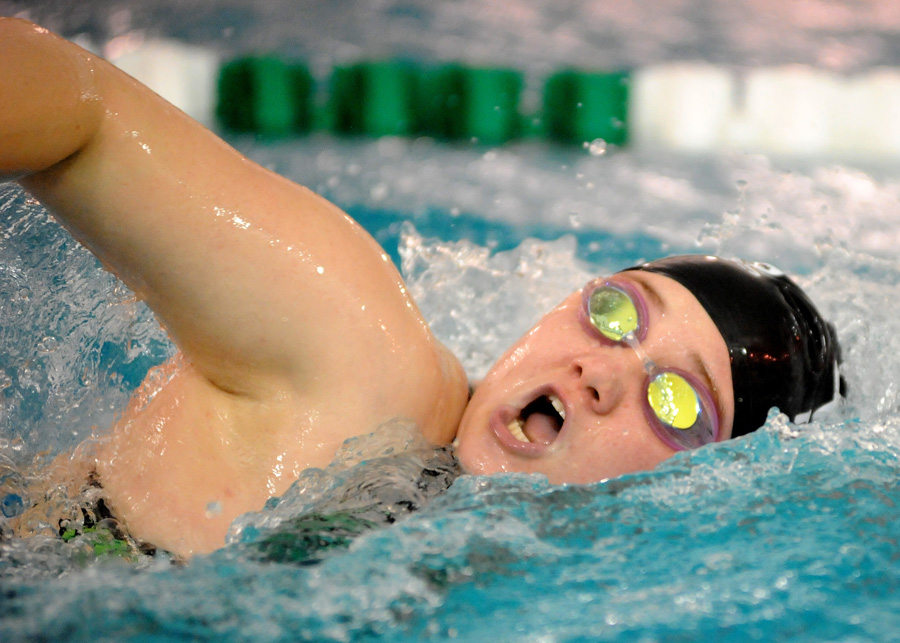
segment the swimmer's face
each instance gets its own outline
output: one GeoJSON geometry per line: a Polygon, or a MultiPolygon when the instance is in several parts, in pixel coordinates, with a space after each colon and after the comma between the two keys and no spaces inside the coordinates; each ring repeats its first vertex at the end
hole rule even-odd
{"type": "MultiPolygon", "coordinates": [[[[506,352],[476,389],[464,415],[459,429],[458,457],[470,473],[524,472],[545,474],[552,483],[585,483],[652,468],[676,452],[655,433],[645,412],[647,373],[637,353],[627,345],[601,341],[581,320],[582,296],[580,290],[567,298],[506,352]],[[564,408],[565,419],[561,426],[551,409],[529,415],[520,436],[510,421],[523,417],[522,410],[541,397],[564,408]]],[[[616,274],[610,281],[628,286],[644,299],[646,310],[646,336],[640,341],[644,352],[661,368],[678,369],[708,387],[720,417],[719,441],[730,438],[734,412],[730,362],[724,339],[702,306],[684,286],[662,275],[637,270],[616,274]]]]}

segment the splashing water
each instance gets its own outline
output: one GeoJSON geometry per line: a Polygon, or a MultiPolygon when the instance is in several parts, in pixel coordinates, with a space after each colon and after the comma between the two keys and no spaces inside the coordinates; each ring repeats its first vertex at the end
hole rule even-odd
{"type": "MultiPolygon", "coordinates": [[[[0,548],[4,640],[24,640],[36,635],[119,640],[140,632],[177,636],[273,640],[411,640],[419,637],[514,640],[703,638],[734,630],[747,639],[887,638],[896,626],[898,570],[895,535],[900,420],[898,370],[900,264],[887,246],[857,232],[886,218],[896,185],[846,168],[786,175],[753,158],[732,163],[711,183],[706,160],[673,172],[685,185],[658,188],[667,169],[643,166],[644,160],[615,156],[584,160],[581,182],[610,173],[633,178],[611,189],[611,202],[644,185],[630,218],[639,227],[667,215],[683,236],[692,229],[700,244],[680,247],[733,252],[744,234],[764,239],[762,258],[773,262],[790,255],[803,273],[799,279],[839,330],[851,394],[843,409],[800,428],[775,415],[756,435],[677,456],[654,470],[587,486],[550,487],[539,476],[462,477],[431,503],[413,481],[429,468],[451,474],[452,464],[411,438],[407,427],[395,427],[354,445],[328,470],[307,472],[284,498],[236,522],[229,547],[178,568],[162,558],[127,564],[114,557],[87,556],[52,537],[8,538],[0,548]],[[720,221],[698,221],[697,204],[730,201],[720,221]],[[405,502],[428,506],[414,514],[401,510],[405,502]]],[[[4,242],[3,292],[28,291],[29,298],[3,298],[5,362],[3,472],[10,513],[28,503],[28,459],[40,452],[59,453],[113,411],[151,364],[164,360],[171,350],[150,316],[16,189],[4,192],[2,211],[13,233],[4,242]],[[30,404],[27,392],[49,401],[30,404]],[[66,286],[52,287],[62,271],[66,286]]],[[[509,250],[497,251],[490,219],[466,232],[480,243],[458,239],[449,225],[443,241],[430,212],[395,214],[393,228],[410,288],[438,336],[460,355],[469,373],[477,378],[506,346],[548,309],[590,277],[645,258],[643,243],[606,247],[602,265],[584,263],[592,222],[555,241],[524,240],[509,250]]],[[[509,161],[525,183],[544,174],[547,161],[525,155],[509,161]]],[[[399,186],[412,170],[402,162],[394,175],[362,176],[356,190],[367,193],[369,180],[399,186]]],[[[281,162],[314,167],[322,150],[282,149],[281,162]]],[[[464,175],[476,152],[457,152],[464,160],[448,159],[449,180],[464,175]]],[[[384,223],[389,192],[359,211],[384,223]]],[[[372,143],[328,153],[377,156],[385,146],[372,143]]],[[[567,172],[560,172],[559,185],[549,188],[566,208],[567,172]]],[[[486,178],[478,189],[502,195],[509,188],[486,178]]],[[[523,205],[525,219],[543,205],[523,205]]]]}
{"type": "MultiPolygon", "coordinates": [[[[313,188],[351,211],[401,262],[409,287],[436,334],[459,356],[474,379],[539,316],[591,277],[672,252],[713,252],[767,261],[793,273],[839,330],[850,394],[843,407],[800,428],[773,413],[765,429],[744,438],[680,454],[653,470],[590,485],[552,487],[538,476],[459,477],[444,495],[432,496],[454,476],[453,459],[420,443],[408,426],[394,425],[351,443],[328,470],[306,472],[285,496],[235,522],[228,547],[177,566],[163,556],[129,562],[85,542],[66,543],[51,534],[61,512],[76,510],[79,490],[41,488],[45,463],[90,436],[102,434],[146,373],[174,350],[150,313],[18,189],[0,185],[0,639],[349,641],[470,640],[892,640],[900,624],[898,541],[900,402],[900,228],[895,223],[900,194],[895,168],[855,168],[734,155],[687,159],[610,150],[599,156],[524,143],[499,150],[442,146],[428,140],[359,142],[317,138],[271,146],[235,141],[254,160],[313,188]],[[8,519],[48,493],[53,501],[36,536],[10,535],[8,519]]],[[[225,3],[242,25],[226,34],[224,48],[313,52],[322,68],[365,51],[414,53],[426,60],[458,59],[462,42],[473,61],[510,64],[534,75],[562,65],[613,66],[696,58],[741,65],[806,62],[846,71],[896,62],[894,4],[830,2],[834,12],[802,11],[782,2],[745,3],[669,2],[627,7],[619,3],[504,3],[503,11],[478,0],[451,3],[387,2],[356,9],[355,18],[331,26],[329,11],[313,7],[301,28],[286,18],[287,3],[270,2],[251,12],[252,2],[225,3]]],[[[125,0],[113,17],[91,7],[49,11],[54,20],[102,37],[196,23],[194,40],[222,41],[215,14],[185,4],[165,14],[125,0]]]]}

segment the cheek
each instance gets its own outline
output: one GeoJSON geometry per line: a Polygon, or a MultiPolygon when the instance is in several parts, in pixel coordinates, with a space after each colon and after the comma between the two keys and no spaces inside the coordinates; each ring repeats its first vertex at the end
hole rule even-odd
{"type": "Polygon", "coordinates": [[[672,456],[675,452],[659,440],[648,426],[643,424],[643,416],[638,421],[634,418],[623,426],[628,428],[592,432],[590,439],[585,440],[569,452],[573,455],[565,462],[565,469],[558,472],[559,481],[582,483],[593,482],[626,474],[651,470],[661,462],[672,456]]]}

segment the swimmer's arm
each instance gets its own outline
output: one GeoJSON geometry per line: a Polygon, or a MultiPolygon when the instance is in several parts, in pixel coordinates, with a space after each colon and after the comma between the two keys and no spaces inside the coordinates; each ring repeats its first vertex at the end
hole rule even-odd
{"type": "Polygon", "coordinates": [[[25,21],[0,18],[0,61],[3,71],[0,75],[0,181],[8,181],[47,168],[72,155],[84,146],[97,130],[102,114],[102,107],[96,84],[86,56],[81,56],[79,50],[52,36],[42,29],[25,21]]]}
{"type": "Polygon", "coordinates": [[[306,388],[341,384],[349,396],[366,395],[371,389],[407,387],[412,398],[426,370],[437,388],[461,377],[458,363],[437,344],[410,298],[399,275],[373,239],[339,209],[313,193],[252,163],[198,124],[119,70],[70,44],[21,21],[0,21],[0,87],[1,115],[0,142],[14,142],[15,151],[0,144],[0,168],[8,175],[28,173],[19,181],[53,211],[63,224],[154,309],[178,345],[202,373],[224,391],[253,395],[288,381],[306,388]]]}

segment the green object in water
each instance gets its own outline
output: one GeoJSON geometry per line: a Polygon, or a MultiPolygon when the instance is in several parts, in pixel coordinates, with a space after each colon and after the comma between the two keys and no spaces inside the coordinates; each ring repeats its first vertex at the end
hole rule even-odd
{"type": "Polygon", "coordinates": [[[475,140],[481,143],[492,144],[504,143],[516,138],[521,134],[521,116],[519,112],[519,101],[523,84],[522,75],[514,70],[494,68],[474,68],[457,65],[448,65],[423,74],[419,104],[423,133],[443,140],[475,140]]]}
{"type": "Polygon", "coordinates": [[[312,77],[306,66],[286,63],[274,57],[247,57],[234,60],[221,68],[218,83],[217,117],[224,127],[238,132],[252,132],[267,136],[284,136],[309,132],[312,125],[312,105],[313,83],[312,77]]]}
{"type": "Polygon", "coordinates": [[[329,550],[346,548],[359,534],[379,526],[375,523],[346,511],[330,514],[311,513],[297,517],[281,525],[277,531],[258,541],[255,545],[264,560],[272,562],[284,562],[298,564],[311,564],[319,561],[324,553],[329,550]]]}
{"type": "Polygon", "coordinates": [[[629,136],[628,126],[629,74],[625,72],[603,73],[593,73],[570,70],[555,74],[546,82],[544,98],[544,124],[548,137],[567,143],[588,143],[598,140],[621,146],[627,144],[629,136]]]}
{"type": "Polygon", "coordinates": [[[378,137],[383,136],[411,136],[418,130],[416,102],[418,76],[414,66],[398,61],[360,63],[355,65],[336,68],[332,74],[330,105],[333,131],[345,134],[361,134],[378,137]]]}
{"type": "MultiPolygon", "coordinates": [[[[126,540],[116,537],[110,529],[102,526],[85,527],[81,533],[76,528],[68,528],[60,536],[64,542],[71,543],[80,537],[79,543],[86,547],[97,559],[115,557],[131,562],[135,562],[139,559],[139,555],[135,548],[126,540]]],[[[77,556],[82,563],[88,563],[90,558],[83,548],[77,556]]]]}

